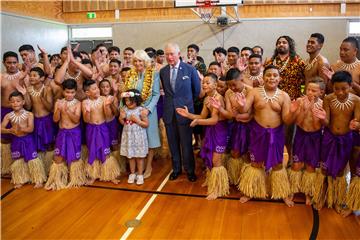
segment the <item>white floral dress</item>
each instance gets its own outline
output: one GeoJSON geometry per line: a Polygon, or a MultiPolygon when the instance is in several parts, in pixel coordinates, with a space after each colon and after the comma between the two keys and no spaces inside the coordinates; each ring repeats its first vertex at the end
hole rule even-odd
{"type": "Polygon", "coordinates": [[[128,109],[127,107],[123,107],[126,113],[126,117],[122,133],[120,152],[120,155],[124,156],[128,158],[142,158],[147,156],[148,150],[148,143],[146,131],[146,128],[143,128],[137,124],[128,119],[133,114],[139,118],[140,118],[140,113],[143,109],[142,107],[138,107],[134,109],[128,109]]]}

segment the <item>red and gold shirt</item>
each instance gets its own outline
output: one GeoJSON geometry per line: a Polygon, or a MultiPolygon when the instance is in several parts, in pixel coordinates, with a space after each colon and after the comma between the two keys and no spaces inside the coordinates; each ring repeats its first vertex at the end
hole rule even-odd
{"type": "Polygon", "coordinates": [[[289,57],[283,60],[282,61],[278,55],[275,59],[270,59],[265,63],[265,67],[268,65],[272,64],[278,67],[280,71],[281,80],[279,84],[279,88],[289,94],[291,101],[301,96],[301,85],[304,84],[304,74],[303,74],[305,67],[305,63],[297,54],[293,59],[289,59],[289,57]]]}

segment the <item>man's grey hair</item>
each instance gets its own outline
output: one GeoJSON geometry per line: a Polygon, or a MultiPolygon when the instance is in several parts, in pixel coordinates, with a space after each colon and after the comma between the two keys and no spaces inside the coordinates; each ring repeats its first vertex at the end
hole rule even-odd
{"type": "Polygon", "coordinates": [[[178,44],[176,43],[167,43],[165,46],[165,50],[167,48],[171,48],[175,50],[177,52],[175,53],[180,53],[180,48],[178,44]]]}

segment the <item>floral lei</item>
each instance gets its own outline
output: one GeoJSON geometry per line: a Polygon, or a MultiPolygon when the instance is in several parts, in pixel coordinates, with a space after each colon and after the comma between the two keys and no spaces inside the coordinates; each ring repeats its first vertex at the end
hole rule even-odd
{"type": "MultiPolygon", "coordinates": [[[[152,92],[153,81],[154,75],[154,69],[150,67],[147,67],[145,70],[145,76],[143,82],[143,87],[141,93],[142,100],[145,102],[151,94],[152,92]]],[[[136,88],[136,87],[138,80],[138,72],[133,68],[131,68],[125,80],[125,85],[127,90],[136,88]]]]}

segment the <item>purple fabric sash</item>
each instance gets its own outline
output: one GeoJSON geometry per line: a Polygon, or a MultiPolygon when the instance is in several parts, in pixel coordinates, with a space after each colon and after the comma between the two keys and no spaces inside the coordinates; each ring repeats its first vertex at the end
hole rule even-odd
{"type": "Polygon", "coordinates": [[[284,146],[285,142],[284,131],[284,125],[281,125],[275,128],[265,128],[260,125],[254,120],[250,124],[250,138],[249,149],[251,161],[258,163],[264,162],[266,170],[268,170],[274,166],[282,163],[283,159],[284,146]]]}
{"type": "Polygon", "coordinates": [[[53,121],[53,115],[51,112],[49,115],[42,117],[39,118],[35,117],[34,120],[34,131],[35,141],[37,148],[38,151],[47,151],[50,146],[50,145],[54,143],[55,139],[55,125],[53,121]]]}
{"type": "Polygon", "coordinates": [[[19,137],[17,136],[13,136],[10,148],[11,148],[11,151],[12,159],[15,160],[22,158],[24,158],[24,161],[27,162],[38,157],[37,150],[36,152],[36,147],[33,134],[27,134],[27,135],[19,137]]]}
{"type": "Polygon", "coordinates": [[[106,122],[106,124],[109,130],[109,137],[111,146],[113,146],[119,144],[119,127],[120,123],[119,123],[117,118],[115,116],[114,119],[111,121],[110,122],[106,122]]]}
{"type": "Polygon", "coordinates": [[[333,135],[328,128],[325,128],[322,144],[321,161],[321,167],[328,173],[326,174],[334,178],[344,169],[351,156],[352,145],[353,143],[352,133],[350,130],[347,134],[341,135],[333,135]]]}
{"type": "Polygon", "coordinates": [[[55,141],[55,148],[54,153],[56,156],[60,156],[65,159],[68,165],[69,165],[74,161],[80,159],[81,155],[81,130],[80,125],[76,127],[71,129],[62,129],[60,128],[55,141]]]}
{"type": "Polygon", "coordinates": [[[293,162],[295,163],[299,162],[303,162],[312,167],[315,168],[319,167],[321,152],[322,131],[321,129],[317,131],[313,132],[307,132],[297,126],[294,142],[293,149],[293,162]]]}
{"type": "Polygon", "coordinates": [[[226,147],[228,132],[228,125],[227,120],[222,120],[224,121],[220,121],[216,124],[211,126],[206,126],[205,135],[203,142],[203,145],[200,153],[200,157],[204,159],[205,161],[206,166],[211,169],[212,167],[212,162],[213,154],[214,152],[219,153],[223,153],[226,151],[226,147]]]}
{"type": "Polygon", "coordinates": [[[248,152],[249,146],[250,133],[250,129],[248,123],[244,123],[235,121],[232,125],[232,127],[230,135],[231,146],[231,150],[238,152],[242,155],[248,152]]]}
{"type": "MultiPolygon", "coordinates": [[[[1,122],[4,119],[5,115],[11,112],[12,110],[12,108],[5,107],[1,107],[1,122]]],[[[1,139],[9,141],[12,139],[12,134],[1,134],[1,139]]],[[[7,128],[11,128],[11,126],[10,122],[9,122],[6,127],[7,128]]]]}
{"type": "Polygon", "coordinates": [[[105,122],[99,125],[87,123],[86,126],[86,140],[88,151],[88,163],[91,164],[97,159],[101,161],[103,164],[106,160],[106,156],[110,154],[110,150],[109,131],[107,126],[105,122]]]}

